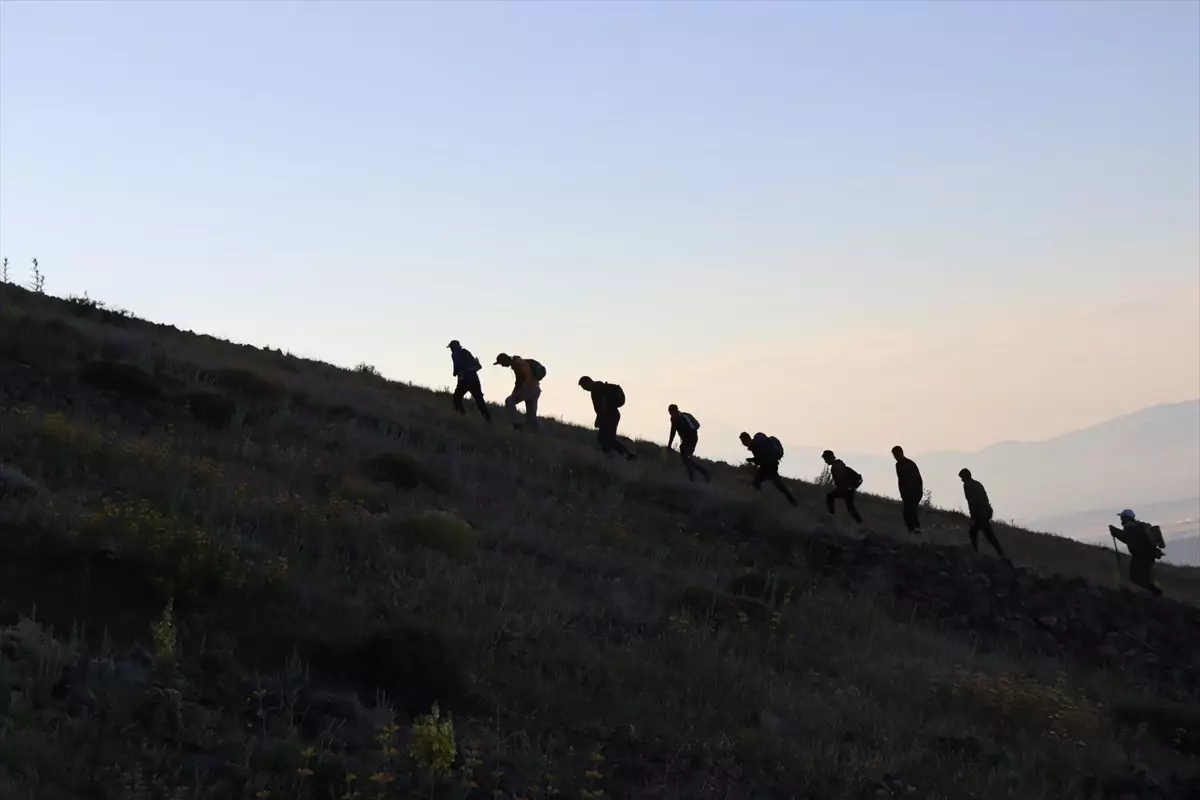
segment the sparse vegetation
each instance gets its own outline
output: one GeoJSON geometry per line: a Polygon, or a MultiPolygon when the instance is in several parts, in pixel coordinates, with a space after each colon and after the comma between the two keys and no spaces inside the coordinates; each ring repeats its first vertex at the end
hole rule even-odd
{"type": "Polygon", "coordinates": [[[1200,570],[1161,566],[1160,583],[1193,606],[1126,595],[1119,629],[1091,612],[1119,600],[1110,551],[1008,528],[999,532],[1020,566],[1036,572],[1009,583],[1005,566],[967,551],[963,516],[928,507],[921,543],[904,533],[896,503],[865,495],[859,505],[880,530],[866,543],[825,514],[820,487],[796,480],[797,510],[753,494],[741,467],[711,463],[713,484],[687,485],[673,457],[609,466],[596,457],[592,434],[554,422],[534,441],[459,418],[444,395],[269,351],[203,339],[139,320],[117,329],[85,302],[63,301],[5,283],[0,308],[0,796],[7,798],[438,798],[442,800],[657,797],[667,800],[814,798],[1186,797],[1197,789],[1195,668],[1186,645],[1164,649],[1153,636],[1195,632],[1200,570]],[[1025,595],[980,603],[1012,585],[1030,593],[1057,572],[1055,616],[1007,618],[1025,595]],[[913,565],[896,584],[885,580],[888,559],[913,565]]]}

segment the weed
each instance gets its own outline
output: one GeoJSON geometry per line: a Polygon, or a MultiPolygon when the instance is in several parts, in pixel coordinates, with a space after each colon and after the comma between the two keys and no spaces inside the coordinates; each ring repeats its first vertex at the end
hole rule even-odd
{"type": "Polygon", "coordinates": [[[177,653],[177,638],[173,615],[174,611],[174,597],[169,597],[160,618],[152,626],[152,637],[154,645],[154,655],[156,664],[161,667],[169,667],[174,665],[177,653]]]}
{"type": "Polygon", "coordinates": [[[353,371],[357,373],[373,377],[382,377],[381,374],[377,368],[370,364],[364,362],[355,366],[353,371]]]}
{"type": "Polygon", "coordinates": [[[452,558],[465,559],[472,557],[478,550],[480,537],[475,528],[452,512],[437,510],[429,510],[417,514],[404,520],[394,527],[396,536],[426,548],[442,553],[452,558]]]}
{"type": "Polygon", "coordinates": [[[409,755],[423,778],[432,788],[450,773],[450,769],[456,755],[455,733],[452,716],[448,714],[443,720],[438,704],[435,702],[429,714],[421,716],[413,723],[409,748],[409,755]]]}
{"type": "Polygon", "coordinates": [[[381,453],[363,461],[361,467],[367,477],[377,482],[390,484],[401,490],[413,490],[423,485],[436,491],[445,491],[448,487],[448,482],[411,455],[400,453],[381,453]]]}
{"type": "Polygon", "coordinates": [[[40,268],[38,260],[36,257],[32,259],[32,274],[30,286],[31,291],[40,294],[44,294],[45,277],[40,268]]]}

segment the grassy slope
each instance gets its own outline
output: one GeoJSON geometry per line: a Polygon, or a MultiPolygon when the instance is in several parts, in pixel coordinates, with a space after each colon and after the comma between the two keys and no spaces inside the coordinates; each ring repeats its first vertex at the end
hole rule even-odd
{"type": "MultiPolygon", "coordinates": [[[[821,511],[817,487],[797,483],[798,510],[768,490],[756,497],[740,468],[717,464],[712,486],[689,487],[674,456],[644,442],[637,464],[603,462],[587,430],[555,423],[535,438],[453,414],[447,395],[123,317],[0,286],[0,621],[11,626],[0,640],[0,797],[398,797],[607,797],[628,798],[1081,796],[1091,781],[1138,765],[1161,778],[1193,770],[1169,735],[1117,729],[1112,711],[1151,701],[1154,690],[1125,676],[1007,645],[990,649],[920,618],[897,615],[869,585],[851,590],[787,563],[756,534],[802,537],[817,530],[857,536],[821,511]],[[737,602],[715,590],[743,571],[786,566],[797,579],[795,595],[777,609],[737,602]],[[454,712],[455,760],[445,776],[408,748],[438,740],[412,723],[436,701],[454,712]]],[[[998,532],[1019,565],[1118,586],[1112,552],[1003,526],[998,532]]],[[[869,496],[860,504],[879,537],[902,539],[899,508],[869,496]]],[[[1159,567],[1159,581],[1174,597],[1200,603],[1200,570],[1159,567]]],[[[962,546],[966,527],[960,515],[934,512],[927,539],[962,546]]]]}

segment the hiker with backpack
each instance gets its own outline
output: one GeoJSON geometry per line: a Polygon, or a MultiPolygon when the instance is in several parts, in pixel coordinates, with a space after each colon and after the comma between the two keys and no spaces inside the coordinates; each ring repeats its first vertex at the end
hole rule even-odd
{"type": "Polygon", "coordinates": [[[964,493],[968,506],[968,514],[971,520],[969,531],[970,541],[974,551],[978,552],[978,535],[981,531],[1001,558],[1008,560],[995,535],[992,524],[994,512],[984,486],[977,480],[973,478],[969,469],[964,468],[958,472],[964,486],[964,493]]]}
{"type": "Polygon", "coordinates": [[[896,471],[899,491],[902,502],[902,510],[904,522],[909,533],[918,535],[922,532],[919,517],[919,510],[924,494],[923,480],[918,467],[911,459],[905,456],[902,448],[898,445],[892,448],[892,453],[896,461],[896,471]]]}
{"type": "Polygon", "coordinates": [[[752,437],[746,432],[741,432],[739,438],[743,445],[751,451],[752,457],[746,459],[746,462],[757,465],[757,472],[751,484],[756,491],[761,491],[761,487],[764,482],[771,482],[785,497],[792,506],[798,505],[777,470],[785,452],[781,443],[776,437],[759,432],[752,437]]]}
{"type": "Polygon", "coordinates": [[[861,524],[863,520],[855,505],[855,496],[858,489],[863,484],[863,478],[859,473],[849,467],[830,450],[825,450],[822,454],[822,458],[829,467],[834,488],[826,496],[826,503],[829,514],[835,514],[835,500],[839,498],[843,500],[846,509],[855,522],[861,524]]]}
{"type": "Polygon", "coordinates": [[[1151,572],[1154,562],[1162,558],[1165,544],[1160,527],[1137,519],[1135,513],[1130,509],[1124,509],[1119,514],[1121,529],[1109,525],[1110,532],[1114,539],[1123,542],[1130,552],[1129,580],[1136,585],[1149,591],[1156,596],[1162,595],[1162,590],[1151,580],[1151,572]]]}
{"type": "Polygon", "coordinates": [[[683,412],[674,404],[669,404],[668,411],[671,421],[671,425],[667,448],[671,449],[677,433],[680,440],[680,451],[681,460],[687,472],[689,482],[693,481],[695,472],[699,472],[707,482],[711,482],[711,475],[706,469],[695,461],[693,457],[698,441],[698,430],[700,425],[694,416],[687,412],[683,412]]]}
{"type": "Polygon", "coordinates": [[[515,377],[514,389],[505,401],[505,406],[509,413],[515,430],[520,430],[522,426],[521,415],[516,406],[522,402],[525,406],[525,419],[531,428],[536,429],[540,428],[540,423],[537,417],[538,403],[541,393],[540,382],[546,374],[545,368],[536,360],[523,358],[519,356],[500,353],[493,364],[511,368],[515,377]]]}
{"type": "Polygon", "coordinates": [[[463,401],[465,394],[470,393],[482,417],[490,424],[491,416],[483,396],[479,374],[482,366],[479,360],[467,349],[462,347],[458,340],[452,340],[447,346],[451,351],[454,376],[458,379],[452,398],[454,409],[464,416],[466,411],[463,401]]]}
{"type": "Polygon", "coordinates": [[[595,426],[598,430],[597,438],[602,451],[607,458],[614,452],[623,456],[629,461],[637,457],[618,439],[617,430],[620,420],[620,408],[625,404],[625,393],[619,385],[594,380],[586,375],[578,380],[579,386],[590,393],[596,415],[595,426]]]}

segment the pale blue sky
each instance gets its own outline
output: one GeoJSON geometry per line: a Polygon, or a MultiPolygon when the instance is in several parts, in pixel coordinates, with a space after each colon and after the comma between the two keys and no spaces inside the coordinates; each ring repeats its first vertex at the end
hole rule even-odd
{"type": "MultiPolygon", "coordinates": [[[[589,405],[574,381],[582,373],[623,383],[630,397],[625,432],[665,439],[665,404],[674,401],[703,419],[712,455],[738,455],[737,430],[769,429],[787,442],[880,451],[902,437],[912,452],[1055,434],[1157,402],[1200,396],[1200,3],[1190,2],[556,2],[2,2],[0,6],[0,251],[23,269],[36,254],[54,294],[87,293],[153,319],[348,364],[369,360],[390,376],[441,387],[451,381],[445,341],[457,336],[489,364],[499,350],[536,356],[549,367],[544,410],[589,422],[589,405]]],[[[503,400],[509,375],[490,366],[483,375],[490,399],[503,400]]],[[[821,467],[795,464],[788,472],[807,476],[821,467]]]]}

